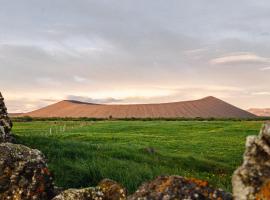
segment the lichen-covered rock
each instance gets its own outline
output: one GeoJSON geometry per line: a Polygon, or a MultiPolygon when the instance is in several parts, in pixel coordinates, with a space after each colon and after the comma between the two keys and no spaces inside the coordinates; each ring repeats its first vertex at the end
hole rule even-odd
{"type": "Polygon", "coordinates": [[[0,146],[0,200],[45,200],[53,198],[53,184],[51,175],[44,160],[44,156],[40,151],[32,149],[22,145],[7,143],[2,143],[0,146]]]}
{"type": "Polygon", "coordinates": [[[236,200],[263,200],[270,199],[270,123],[264,125],[259,135],[260,136],[248,136],[246,143],[246,150],[244,156],[244,161],[242,165],[235,172],[232,179],[233,189],[233,195],[236,200]]]}
{"type": "Polygon", "coordinates": [[[104,199],[104,195],[100,188],[90,187],[89,188],[79,189],[69,189],[62,192],[60,194],[53,198],[53,200],[93,200],[102,200],[104,199]]]}
{"type": "Polygon", "coordinates": [[[126,191],[122,186],[117,183],[113,181],[108,179],[103,179],[105,180],[101,181],[97,187],[92,187],[81,189],[69,189],[63,192],[56,196],[53,200],[125,200],[126,198],[126,191]]]}
{"type": "Polygon", "coordinates": [[[225,192],[219,189],[215,189],[209,186],[208,182],[196,179],[190,179],[184,178],[180,176],[159,176],[155,180],[148,183],[143,184],[134,194],[128,197],[128,200],[171,200],[169,199],[181,200],[185,199],[192,200],[194,199],[201,200],[207,199],[212,200],[231,200],[232,198],[231,194],[225,192]]]}
{"type": "Polygon", "coordinates": [[[0,91],[0,143],[3,142],[13,142],[14,140],[14,139],[11,135],[12,122],[11,121],[8,115],[6,105],[5,107],[4,99],[0,91]]]}
{"type": "Polygon", "coordinates": [[[104,199],[109,200],[125,200],[127,196],[127,192],[125,188],[121,185],[114,181],[109,179],[103,179],[98,185],[98,186],[102,191],[104,195],[104,199]]]}

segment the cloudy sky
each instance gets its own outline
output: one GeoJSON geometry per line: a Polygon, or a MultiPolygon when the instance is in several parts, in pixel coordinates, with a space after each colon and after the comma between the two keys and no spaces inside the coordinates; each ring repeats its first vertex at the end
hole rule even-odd
{"type": "Polygon", "coordinates": [[[200,98],[206,96],[215,96],[243,108],[258,107],[270,107],[270,2],[266,0],[229,0],[223,1],[207,0],[73,0],[0,0],[0,89],[5,97],[10,112],[26,112],[63,99],[72,99],[104,103],[135,103],[179,101],[200,98]]]}

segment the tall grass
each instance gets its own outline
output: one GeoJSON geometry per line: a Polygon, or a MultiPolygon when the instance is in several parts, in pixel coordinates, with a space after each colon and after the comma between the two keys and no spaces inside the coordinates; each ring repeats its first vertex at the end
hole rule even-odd
{"type": "Polygon", "coordinates": [[[135,191],[138,186],[143,182],[154,178],[159,175],[171,175],[175,174],[190,177],[195,177],[208,180],[212,185],[231,191],[231,176],[234,170],[242,161],[242,155],[244,150],[245,136],[257,134],[261,126],[262,122],[258,121],[166,121],[162,120],[158,121],[58,121],[47,121],[15,122],[13,131],[15,134],[18,142],[41,150],[47,157],[50,169],[54,172],[56,184],[65,188],[76,187],[85,187],[95,185],[103,178],[111,178],[123,184],[131,192],[135,191]]]}

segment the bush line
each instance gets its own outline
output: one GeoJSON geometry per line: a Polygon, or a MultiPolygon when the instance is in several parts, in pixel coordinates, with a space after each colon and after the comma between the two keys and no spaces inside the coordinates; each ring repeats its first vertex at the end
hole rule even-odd
{"type": "Polygon", "coordinates": [[[270,117],[266,117],[246,118],[199,118],[201,117],[193,118],[133,118],[135,117],[129,118],[114,118],[110,117],[106,118],[96,118],[80,117],[76,118],[72,117],[63,117],[65,118],[59,117],[35,117],[25,116],[23,117],[11,117],[13,122],[23,122],[42,121],[266,121],[270,120],[270,117]]]}

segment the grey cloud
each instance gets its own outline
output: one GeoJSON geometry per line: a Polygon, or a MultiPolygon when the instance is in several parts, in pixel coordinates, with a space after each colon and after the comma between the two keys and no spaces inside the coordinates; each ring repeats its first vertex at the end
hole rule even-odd
{"type": "MultiPolygon", "coordinates": [[[[270,7],[269,1],[240,0],[216,1],[211,0],[197,1],[172,0],[168,1],[158,0],[140,0],[136,1],[128,0],[80,0],[76,1],[70,0],[30,0],[26,2],[15,0],[0,0],[0,70],[5,72],[5,76],[0,79],[1,87],[8,91],[15,91],[21,94],[32,92],[32,94],[41,93],[45,95],[49,93],[59,93],[59,97],[63,97],[74,92],[74,96],[91,92],[105,90],[119,90],[136,86],[138,89],[153,86],[173,86],[177,87],[189,85],[221,85],[240,88],[247,90],[265,91],[270,85],[268,62],[229,62],[225,66],[217,67],[208,62],[238,52],[248,52],[262,58],[270,58],[270,48],[268,44],[270,39],[269,11],[270,7]]],[[[194,90],[188,94],[181,92],[162,100],[186,99],[200,94],[200,90],[194,90]]],[[[249,96],[242,97],[243,105],[250,104],[249,96]]],[[[254,105],[261,101],[256,99],[254,105]]],[[[209,89],[209,93],[215,93],[209,89]]],[[[132,101],[129,99],[124,102],[132,101]]]]}
{"type": "Polygon", "coordinates": [[[263,70],[262,71],[270,70],[270,67],[264,67],[259,70],[263,70]]]}
{"type": "Polygon", "coordinates": [[[82,102],[93,103],[101,104],[114,103],[118,103],[123,101],[123,99],[107,98],[98,98],[100,99],[91,98],[84,96],[80,96],[70,95],[65,98],[68,100],[73,100],[82,102]]]}

